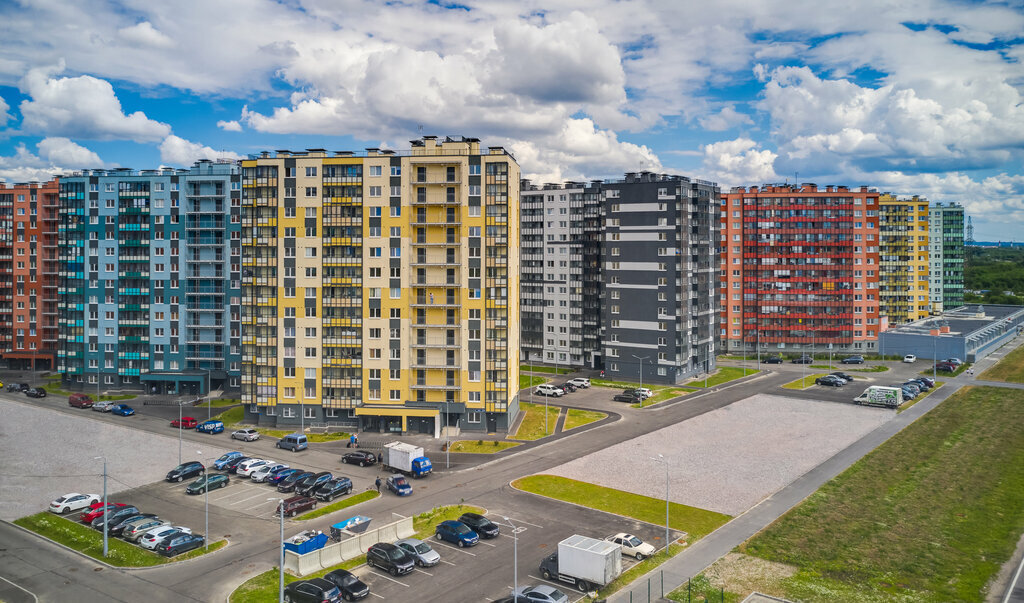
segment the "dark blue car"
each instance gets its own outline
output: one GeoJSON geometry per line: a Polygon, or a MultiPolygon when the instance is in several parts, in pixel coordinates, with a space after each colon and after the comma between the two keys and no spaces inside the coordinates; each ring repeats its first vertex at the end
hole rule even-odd
{"type": "Polygon", "coordinates": [[[111,407],[111,413],[115,415],[124,416],[130,416],[136,414],[133,408],[125,404],[119,404],[111,407]]]}
{"type": "Polygon", "coordinates": [[[479,541],[479,535],[460,521],[448,520],[441,523],[436,526],[435,533],[435,537],[439,540],[447,541],[456,544],[460,547],[468,547],[476,545],[479,541]]]}
{"type": "Polygon", "coordinates": [[[242,452],[237,451],[233,451],[224,454],[215,461],[214,465],[218,470],[222,470],[229,463],[233,460],[240,457],[244,456],[242,452]]]}
{"type": "Polygon", "coordinates": [[[277,484],[295,473],[300,473],[305,472],[304,470],[295,468],[286,468],[273,473],[265,482],[272,484],[277,484]]]}
{"type": "Polygon", "coordinates": [[[216,434],[224,432],[224,425],[222,421],[218,420],[209,420],[199,424],[196,428],[196,431],[206,433],[216,434]]]}

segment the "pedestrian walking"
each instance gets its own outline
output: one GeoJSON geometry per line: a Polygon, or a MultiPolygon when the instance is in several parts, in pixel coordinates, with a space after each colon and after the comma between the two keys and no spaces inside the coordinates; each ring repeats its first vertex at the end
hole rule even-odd
{"type": "Polygon", "coordinates": [[[380,493],[381,484],[381,480],[379,476],[378,475],[375,481],[375,484],[377,492],[380,493]]]}

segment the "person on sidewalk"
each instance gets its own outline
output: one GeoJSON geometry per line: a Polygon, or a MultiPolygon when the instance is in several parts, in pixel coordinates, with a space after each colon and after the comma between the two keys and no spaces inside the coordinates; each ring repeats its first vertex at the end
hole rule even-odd
{"type": "Polygon", "coordinates": [[[378,475],[375,481],[376,491],[377,489],[378,495],[380,492],[381,484],[381,480],[379,476],[378,475]]]}

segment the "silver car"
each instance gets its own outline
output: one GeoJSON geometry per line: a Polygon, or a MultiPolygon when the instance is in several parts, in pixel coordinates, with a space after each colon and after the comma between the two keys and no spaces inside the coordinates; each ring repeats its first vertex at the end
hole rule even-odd
{"type": "Polygon", "coordinates": [[[421,567],[430,567],[438,564],[441,559],[440,555],[428,544],[420,540],[413,538],[407,538],[396,541],[394,544],[412,556],[416,564],[421,567]]]}
{"type": "Polygon", "coordinates": [[[235,431],[231,434],[231,438],[246,441],[254,441],[260,438],[260,433],[256,429],[250,428],[246,428],[235,431]]]}
{"type": "Polygon", "coordinates": [[[162,525],[151,529],[138,539],[138,544],[142,547],[148,550],[153,550],[163,539],[178,533],[184,533],[191,534],[191,530],[186,527],[180,526],[162,525]]]}
{"type": "Polygon", "coordinates": [[[279,463],[272,463],[266,465],[260,466],[249,474],[250,477],[253,482],[260,483],[265,482],[274,472],[289,468],[288,465],[279,463]]]}
{"type": "Polygon", "coordinates": [[[113,401],[97,401],[92,405],[92,410],[100,412],[111,412],[112,409],[117,403],[113,401]]]}
{"type": "Polygon", "coordinates": [[[122,531],[122,538],[131,542],[135,542],[145,535],[149,531],[162,526],[171,525],[167,522],[157,518],[151,518],[149,521],[136,523],[122,531]]]}

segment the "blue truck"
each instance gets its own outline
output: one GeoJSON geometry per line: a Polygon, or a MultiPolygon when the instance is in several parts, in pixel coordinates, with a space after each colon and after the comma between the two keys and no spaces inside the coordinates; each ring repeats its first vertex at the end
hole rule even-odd
{"type": "Polygon", "coordinates": [[[387,470],[391,470],[415,478],[423,477],[430,474],[432,470],[431,460],[424,455],[424,448],[400,442],[392,442],[384,445],[381,461],[382,467],[387,470]]]}

